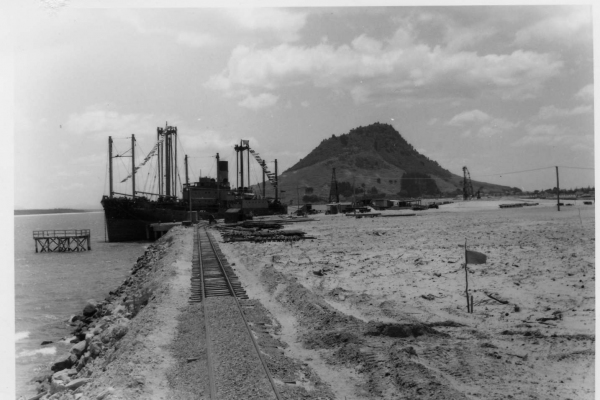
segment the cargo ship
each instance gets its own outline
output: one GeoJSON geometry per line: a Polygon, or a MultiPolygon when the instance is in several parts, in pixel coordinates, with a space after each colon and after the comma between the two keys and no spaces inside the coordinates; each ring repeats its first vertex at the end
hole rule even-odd
{"type": "Polygon", "coordinates": [[[274,174],[269,172],[264,161],[250,148],[247,140],[243,140],[235,148],[237,155],[236,161],[238,166],[237,176],[241,178],[241,184],[232,190],[229,180],[229,162],[220,160],[218,152],[216,157],[217,174],[216,178],[200,177],[197,182],[189,182],[188,173],[188,157],[185,155],[185,183],[178,182],[179,172],[177,164],[177,128],[168,125],[163,128],[157,128],[157,142],[141,163],[135,166],[135,134],[131,138],[131,150],[121,155],[113,155],[113,139],[109,136],[109,194],[102,197],[101,203],[104,209],[107,240],[111,242],[142,241],[151,239],[149,228],[151,224],[187,221],[193,222],[197,219],[223,218],[227,212],[233,210],[244,218],[249,219],[256,215],[287,214],[287,207],[279,202],[278,197],[276,169],[274,174]],[[132,188],[130,194],[115,192],[113,188],[113,159],[118,157],[131,157],[131,172],[122,182],[131,181],[132,188]],[[156,160],[157,172],[157,193],[136,190],[136,172],[152,159],[156,160]],[[263,195],[258,195],[244,185],[244,153],[247,153],[248,183],[250,176],[250,153],[254,156],[263,171],[263,195]],[[265,193],[265,176],[275,189],[275,198],[266,198],[265,193]],[[181,197],[176,195],[181,191],[181,197]]]}

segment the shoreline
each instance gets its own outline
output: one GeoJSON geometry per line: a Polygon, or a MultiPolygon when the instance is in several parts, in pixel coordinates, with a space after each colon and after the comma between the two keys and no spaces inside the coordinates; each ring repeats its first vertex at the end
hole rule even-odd
{"type": "Polygon", "coordinates": [[[35,216],[56,215],[65,215],[84,214],[92,213],[90,214],[97,213],[103,213],[102,209],[101,211],[87,211],[73,212],[69,212],[61,213],[63,212],[53,213],[49,213],[29,214],[14,214],[13,217],[31,217],[35,216]]]}

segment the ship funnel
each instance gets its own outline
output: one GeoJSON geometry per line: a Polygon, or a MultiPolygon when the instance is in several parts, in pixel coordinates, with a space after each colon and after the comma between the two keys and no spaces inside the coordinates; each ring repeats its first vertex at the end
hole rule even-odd
{"type": "Polygon", "coordinates": [[[228,161],[218,161],[218,166],[217,179],[219,183],[228,183],[228,161]]]}

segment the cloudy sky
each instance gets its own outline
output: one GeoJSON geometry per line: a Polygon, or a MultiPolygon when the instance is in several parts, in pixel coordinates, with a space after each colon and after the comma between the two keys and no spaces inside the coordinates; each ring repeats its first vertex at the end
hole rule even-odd
{"type": "MultiPolygon", "coordinates": [[[[177,125],[181,152],[190,155],[191,178],[215,174],[214,154],[235,164],[233,145],[243,138],[268,161],[278,159],[280,172],[290,167],[328,137],[376,122],[392,124],[414,148],[458,175],[466,164],[472,178],[532,190],[556,186],[554,166],[582,168],[560,168],[561,187],[594,186],[594,167],[592,16],[591,6],[358,7],[256,8],[76,8],[70,5],[52,11],[35,0],[20,8],[14,34],[14,163],[16,208],[99,207],[102,194],[107,193],[107,139],[113,135],[117,152],[126,152],[132,132],[137,138],[136,156],[140,162],[154,144],[157,126],[177,125]]],[[[145,171],[137,178],[140,190],[149,189],[153,172],[145,171]]],[[[129,159],[115,160],[119,176],[124,178],[129,159]]],[[[130,192],[130,186],[120,185],[116,191],[130,192]]]]}

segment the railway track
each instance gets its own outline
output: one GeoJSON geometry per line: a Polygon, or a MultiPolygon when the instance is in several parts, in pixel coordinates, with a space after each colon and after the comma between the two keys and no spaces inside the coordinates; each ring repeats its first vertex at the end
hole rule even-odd
{"type": "MultiPolygon", "coordinates": [[[[221,361],[217,356],[235,358],[237,353],[247,353],[248,348],[252,348],[255,356],[255,365],[261,365],[271,390],[272,398],[281,400],[281,397],[244,314],[240,300],[247,301],[248,297],[239,280],[204,225],[199,225],[195,228],[194,237],[194,252],[192,262],[191,290],[190,303],[202,302],[205,328],[207,356],[208,388],[211,400],[215,400],[228,397],[227,380],[217,374],[217,368],[221,361]],[[227,297],[235,299],[238,316],[234,315],[220,315],[210,308],[218,305],[219,298],[227,297]],[[227,332],[211,332],[215,321],[234,318],[239,322],[228,326],[227,332]],[[239,338],[231,341],[231,345],[223,345],[229,335],[239,338]],[[245,331],[247,335],[241,344],[239,340],[240,331],[245,331]]],[[[236,371],[228,371],[229,374],[236,374],[236,371]]]]}

